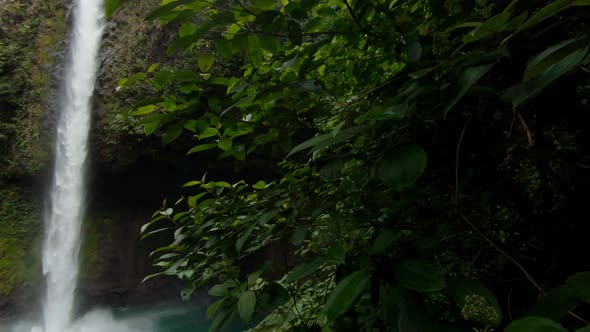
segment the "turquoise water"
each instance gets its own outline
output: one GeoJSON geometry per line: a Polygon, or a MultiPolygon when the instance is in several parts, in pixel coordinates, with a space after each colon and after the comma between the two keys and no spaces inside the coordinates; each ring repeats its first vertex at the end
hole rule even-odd
{"type": "MultiPolygon", "coordinates": [[[[94,309],[86,313],[74,322],[69,330],[63,332],[204,332],[208,331],[209,323],[204,314],[205,308],[187,305],[180,306],[176,305],[172,306],[162,305],[154,307],[135,307],[123,309],[112,309],[106,308],[94,309]]],[[[7,328],[0,327],[0,331],[17,332],[42,332],[37,323],[28,321],[21,321],[7,328]]],[[[226,332],[236,332],[240,331],[239,327],[234,327],[226,332]]]]}

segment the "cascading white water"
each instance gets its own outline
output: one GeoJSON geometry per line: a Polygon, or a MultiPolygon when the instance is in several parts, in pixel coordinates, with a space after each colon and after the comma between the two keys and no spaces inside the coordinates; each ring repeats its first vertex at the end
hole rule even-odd
{"type": "Polygon", "coordinates": [[[46,222],[46,231],[43,252],[43,270],[47,280],[47,293],[44,305],[44,332],[63,332],[68,330],[72,320],[75,290],[78,276],[78,256],[80,244],[81,220],[84,212],[85,186],[85,163],[87,155],[87,143],[91,117],[91,98],[94,92],[98,62],[98,56],[104,24],[104,17],[102,0],[74,0],[74,14],[72,30],[72,40],[60,103],[61,110],[57,130],[57,140],[55,150],[55,166],[53,182],[50,194],[51,206],[46,222]]]}

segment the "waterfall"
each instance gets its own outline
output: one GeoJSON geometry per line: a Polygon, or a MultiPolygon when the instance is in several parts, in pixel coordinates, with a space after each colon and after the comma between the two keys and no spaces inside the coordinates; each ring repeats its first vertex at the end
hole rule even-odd
{"type": "Polygon", "coordinates": [[[50,207],[46,221],[46,231],[43,249],[43,270],[47,280],[47,292],[43,310],[45,332],[63,332],[68,330],[73,318],[74,298],[78,275],[78,256],[80,245],[81,222],[84,212],[85,190],[85,164],[88,152],[87,143],[91,117],[91,100],[94,90],[98,65],[98,55],[104,24],[104,17],[102,0],[74,0],[74,12],[70,50],[65,75],[64,84],[60,98],[60,119],[57,125],[57,139],[55,147],[55,165],[53,181],[50,193],[50,207]]]}

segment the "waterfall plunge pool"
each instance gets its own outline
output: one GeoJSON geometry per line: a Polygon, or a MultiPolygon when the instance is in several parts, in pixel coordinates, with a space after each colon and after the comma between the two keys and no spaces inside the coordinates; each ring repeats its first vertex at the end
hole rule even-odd
{"type": "MultiPolygon", "coordinates": [[[[98,308],[89,311],[74,321],[66,332],[207,332],[210,324],[205,315],[206,308],[193,305],[175,305],[160,305],[149,307],[136,306],[123,308],[98,308]]],[[[0,331],[7,332],[43,332],[38,323],[24,320],[5,327],[0,326],[0,331]]],[[[229,331],[233,332],[241,331],[237,326],[229,331]]]]}

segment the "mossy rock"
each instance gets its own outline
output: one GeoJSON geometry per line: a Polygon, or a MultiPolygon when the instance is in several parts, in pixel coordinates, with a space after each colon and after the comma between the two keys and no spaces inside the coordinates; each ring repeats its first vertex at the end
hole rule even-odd
{"type": "Polygon", "coordinates": [[[40,266],[40,246],[41,242],[40,235],[40,221],[41,215],[38,208],[33,205],[33,200],[28,193],[17,187],[0,190],[0,224],[0,296],[5,296],[9,294],[15,289],[32,282],[39,276],[40,266]]]}

